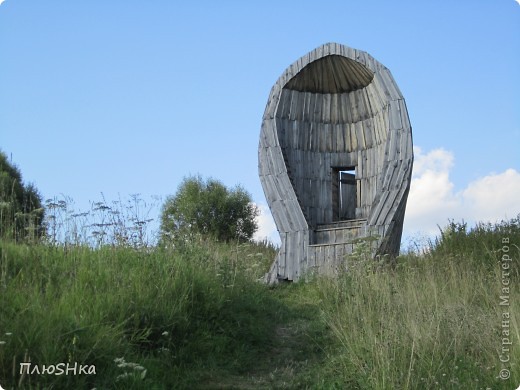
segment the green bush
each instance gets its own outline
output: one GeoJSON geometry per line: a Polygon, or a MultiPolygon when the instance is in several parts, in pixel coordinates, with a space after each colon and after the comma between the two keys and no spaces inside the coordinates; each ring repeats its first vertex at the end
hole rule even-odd
{"type": "Polygon", "coordinates": [[[206,238],[210,237],[219,241],[228,242],[235,240],[245,241],[250,240],[257,229],[256,218],[258,214],[258,209],[252,202],[251,196],[242,187],[238,186],[232,189],[228,189],[219,181],[212,179],[203,180],[200,176],[185,178],[174,196],[168,198],[163,206],[161,218],[161,239],[163,243],[173,239],[179,241],[189,239],[194,235],[200,235],[206,238]]]}
{"type": "Polygon", "coordinates": [[[24,240],[34,240],[39,238],[45,233],[45,229],[43,225],[44,211],[41,197],[34,185],[30,184],[25,185],[22,180],[22,176],[19,169],[14,165],[8,161],[6,154],[0,151],[0,237],[5,239],[24,240]]]}

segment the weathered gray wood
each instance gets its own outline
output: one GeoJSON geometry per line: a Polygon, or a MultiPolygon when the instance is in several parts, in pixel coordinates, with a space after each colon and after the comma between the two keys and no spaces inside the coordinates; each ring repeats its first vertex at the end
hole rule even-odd
{"type": "Polygon", "coordinates": [[[268,100],[261,129],[259,148],[259,173],[266,197],[281,236],[282,247],[271,269],[267,280],[283,279],[298,280],[310,268],[328,272],[342,268],[344,253],[352,253],[353,247],[347,240],[364,236],[371,229],[381,233],[381,238],[374,243],[374,253],[384,251],[394,255],[399,251],[396,242],[400,239],[406,201],[410,183],[413,156],[411,130],[404,100],[389,71],[367,53],[337,44],[326,44],[310,52],[290,65],[274,85],[268,100]],[[333,228],[321,229],[335,219],[334,204],[339,198],[335,193],[340,189],[335,183],[337,171],[354,167],[356,171],[355,217],[364,218],[361,226],[337,226],[333,228]]]}

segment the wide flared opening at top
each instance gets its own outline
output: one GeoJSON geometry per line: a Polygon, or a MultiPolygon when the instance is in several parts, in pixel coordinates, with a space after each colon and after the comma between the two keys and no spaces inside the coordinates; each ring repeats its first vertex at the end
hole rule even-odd
{"type": "Polygon", "coordinates": [[[327,94],[346,93],[358,90],[364,88],[370,84],[374,77],[374,73],[362,64],[349,58],[337,55],[328,55],[310,63],[294,76],[283,88],[304,92],[318,93],[327,94]]]}

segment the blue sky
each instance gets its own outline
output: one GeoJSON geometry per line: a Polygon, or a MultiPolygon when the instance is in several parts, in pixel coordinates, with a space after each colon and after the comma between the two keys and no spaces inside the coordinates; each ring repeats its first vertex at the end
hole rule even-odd
{"type": "MultiPolygon", "coordinates": [[[[66,194],[82,209],[103,195],[109,200],[139,192],[143,198],[173,194],[184,176],[198,173],[219,179],[228,186],[243,185],[259,205],[266,205],[257,170],[257,151],[261,120],[270,89],[285,68],[301,56],[325,42],[336,42],[364,50],[390,69],[407,102],[416,150],[416,164],[405,225],[405,234],[432,233],[449,218],[471,221],[510,218],[520,213],[520,5],[515,0],[409,1],[251,1],[191,2],[183,4],[167,1],[35,1],[7,0],[0,4],[0,147],[19,166],[26,181],[35,183],[45,198],[66,194]]],[[[263,206],[262,234],[275,238],[272,222],[263,206]]]]}

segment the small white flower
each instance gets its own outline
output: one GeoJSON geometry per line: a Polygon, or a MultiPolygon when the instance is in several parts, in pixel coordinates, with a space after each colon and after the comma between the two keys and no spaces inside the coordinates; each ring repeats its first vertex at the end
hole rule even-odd
{"type": "Polygon", "coordinates": [[[162,334],[162,336],[168,336],[169,334],[169,332],[168,331],[164,331],[162,334]]]}

